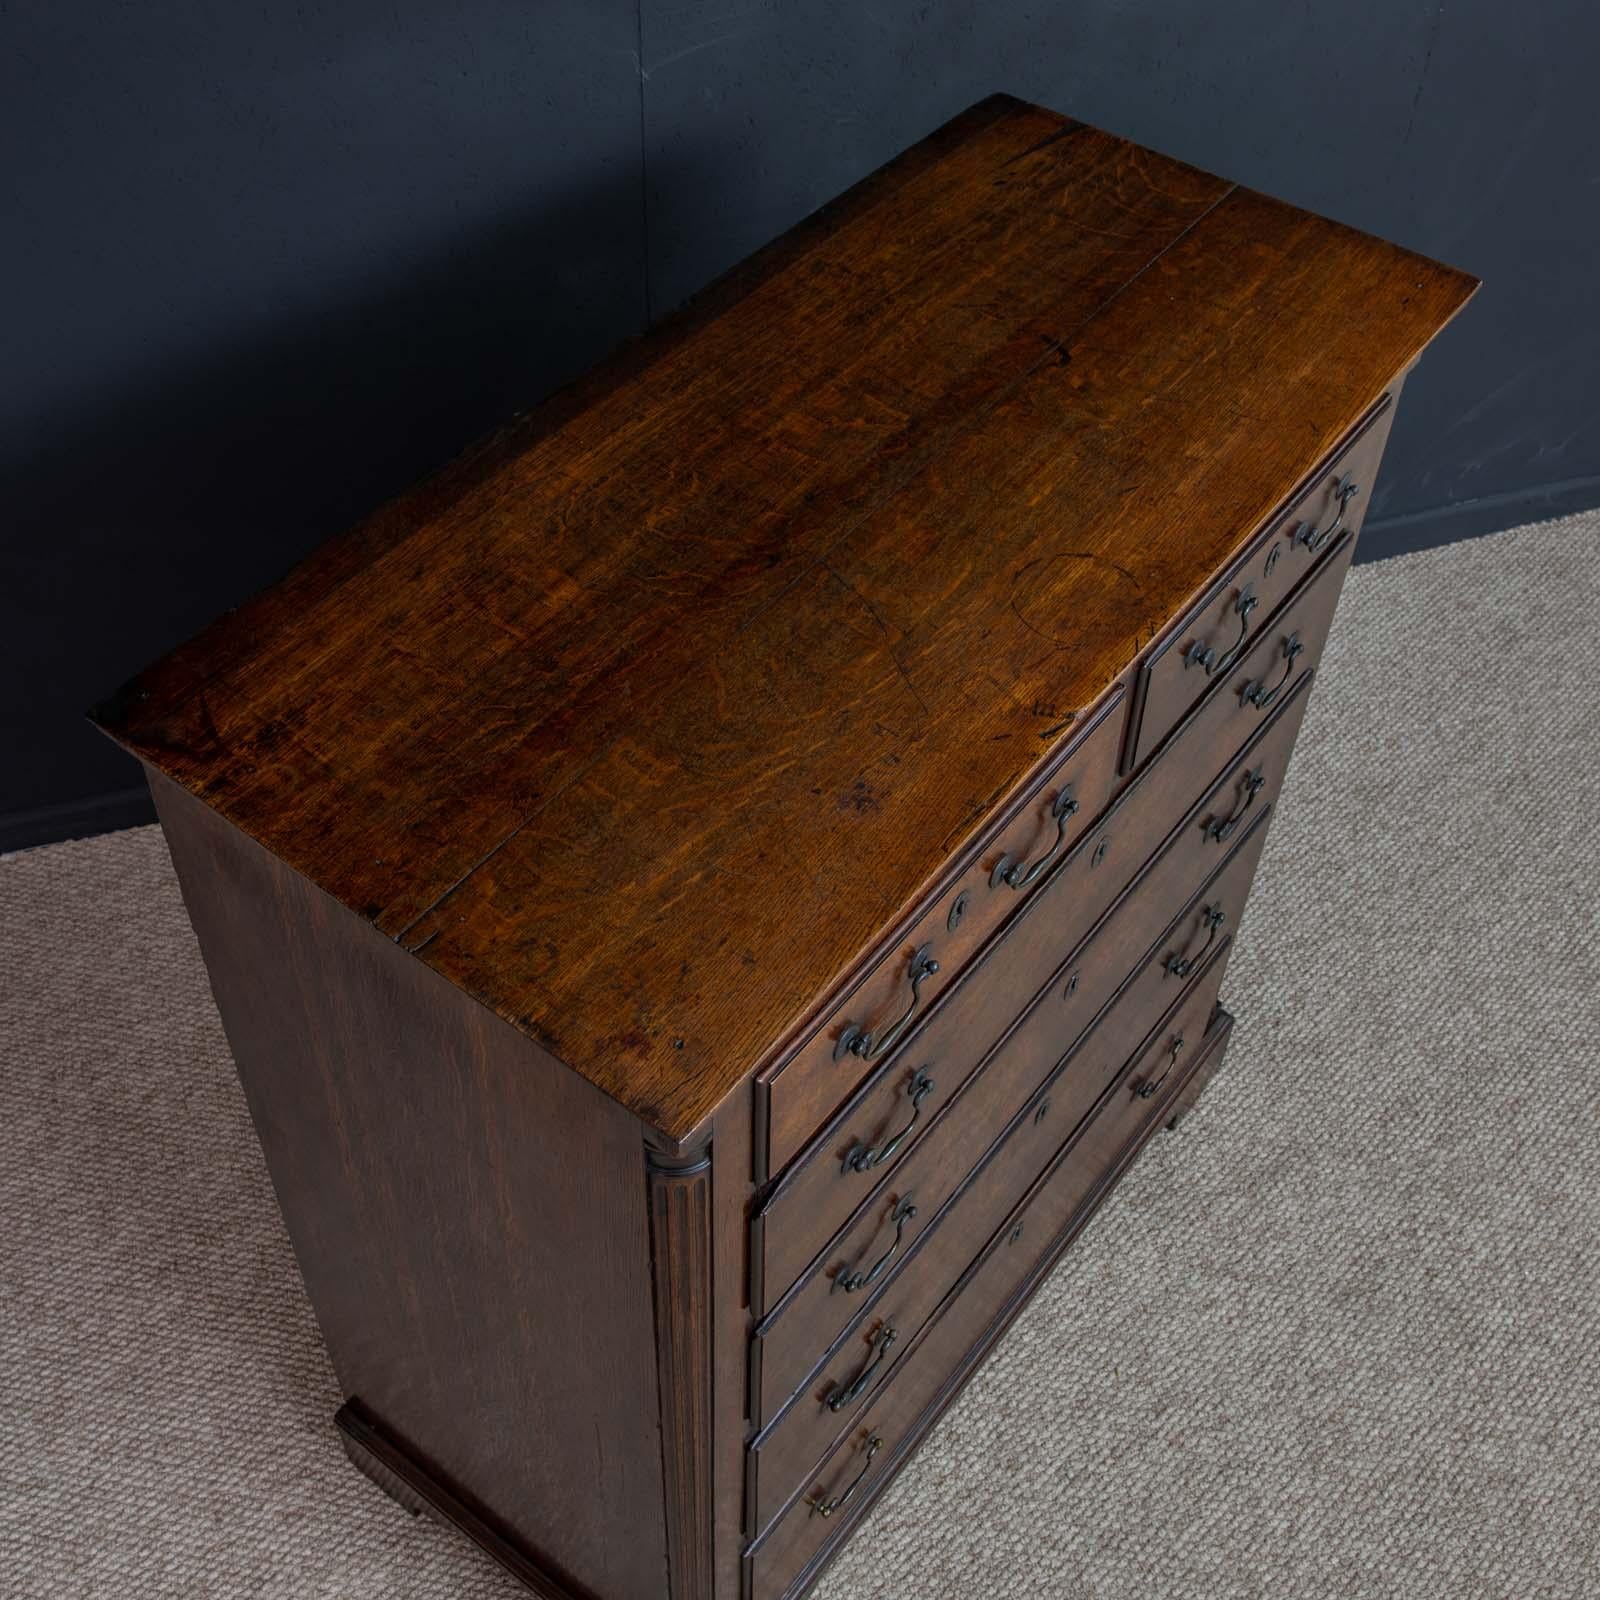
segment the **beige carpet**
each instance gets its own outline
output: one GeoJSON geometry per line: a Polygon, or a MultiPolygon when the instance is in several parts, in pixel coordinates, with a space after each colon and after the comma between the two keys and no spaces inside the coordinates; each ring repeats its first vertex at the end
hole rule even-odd
{"type": "MultiPolygon", "coordinates": [[[[1065,1597],[1592,1597],[1600,1593],[1600,865],[1600,516],[1564,520],[1354,571],[1226,992],[1241,1022],[1228,1066],[1182,1131],[1158,1140],[818,1587],[825,1600],[1028,1594],[1065,1597]]],[[[280,1225],[159,834],[151,829],[27,853],[0,863],[5,939],[0,949],[0,1595],[509,1597],[512,1583],[435,1527],[406,1517],[346,1465],[329,1425],[338,1397],[280,1225]]]]}

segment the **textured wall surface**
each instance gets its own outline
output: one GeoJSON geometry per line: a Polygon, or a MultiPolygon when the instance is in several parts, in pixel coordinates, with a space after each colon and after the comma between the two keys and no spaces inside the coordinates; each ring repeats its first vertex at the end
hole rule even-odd
{"type": "Polygon", "coordinates": [[[83,0],[71,7],[0,6],[0,126],[8,247],[1,255],[0,466],[5,494],[0,663],[14,687],[0,715],[0,844],[25,843],[147,816],[132,767],[80,721],[84,706],[369,507],[590,362],[723,269],[977,97],[1005,88],[1477,272],[1487,286],[1410,384],[1363,554],[1369,557],[1600,499],[1600,326],[1589,311],[1600,226],[1600,122],[1589,111],[1600,14],[1576,0],[1347,1],[1308,8],[1261,0],[1198,8],[1170,0],[935,0],[470,0],[445,8],[369,0],[244,9],[177,0],[140,8],[83,0]]]}

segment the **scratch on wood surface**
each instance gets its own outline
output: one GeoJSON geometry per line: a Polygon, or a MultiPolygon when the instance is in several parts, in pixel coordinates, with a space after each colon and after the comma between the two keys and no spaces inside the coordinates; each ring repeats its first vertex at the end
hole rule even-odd
{"type": "Polygon", "coordinates": [[[1010,166],[1083,131],[1084,124],[1074,121],[1068,121],[1064,126],[1007,160],[1003,166],[1010,166]]]}
{"type": "Polygon", "coordinates": [[[930,708],[895,651],[893,631],[869,599],[849,580],[843,576],[827,557],[822,557],[817,564],[858,600],[884,635],[886,652],[899,677],[918,704],[925,717],[931,716],[930,708]]]}

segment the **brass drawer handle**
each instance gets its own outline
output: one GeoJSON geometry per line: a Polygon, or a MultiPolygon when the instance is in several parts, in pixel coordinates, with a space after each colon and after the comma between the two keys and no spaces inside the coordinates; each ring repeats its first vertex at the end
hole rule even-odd
{"type": "Polygon", "coordinates": [[[1069,785],[1063,787],[1053,803],[1050,814],[1057,823],[1058,830],[1055,839],[1045,854],[1028,867],[1008,854],[1002,855],[994,866],[989,880],[991,889],[999,887],[1002,883],[1013,890],[1020,891],[1031,887],[1059,854],[1065,842],[1068,820],[1080,810],[1080,803],[1074,798],[1069,785]]]}
{"type": "Polygon", "coordinates": [[[863,1464],[858,1474],[840,1494],[828,1499],[812,1498],[812,1512],[828,1518],[847,1505],[869,1472],[873,1461],[883,1443],[880,1436],[873,1434],[868,1438],[863,1464]]]}
{"type": "Polygon", "coordinates": [[[898,1201],[888,1219],[897,1224],[894,1238],[885,1252],[869,1269],[846,1273],[841,1270],[833,1279],[832,1289],[852,1293],[869,1286],[877,1280],[896,1254],[902,1242],[906,1224],[917,1217],[917,1209],[909,1194],[898,1201]]]}
{"type": "Polygon", "coordinates": [[[1249,680],[1241,689],[1241,704],[1248,704],[1264,711],[1288,682],[1292,672],[1294,663],[1305,648],[1297,630],[1287,636],[1279,643],[1284,659],[1284,666],[1281,678],[1269,690],[1264,679],[1249,680]]]}
{"type": "Polygon", "coordinates": [[[1173,1036],[1169,1044],[1167,1064],[1159,1077],[1153,1080],[1147,1079],[1136,1086],[1134,1092],[1137,1097],[1147,1099],[1154,1096],[1165,1082],[1176,1064],[1179,1054],[1185,1041],[1182,1033],[1173,1036]]]}
{"type": "Polygon", "coordinates": [[[885,1322],[874,1335],[870,1345],[870,1358],[848,1386],[837,1389],[827,1400],[827,1408],[834,1413],[849,1406],[861,1395],[884,1360],[889,1349],[898,1336],[892,1323],[885,1322]]]}
{"type": "Polygon", "coordinates": [[[1263,768],[1259,766],[1252,770],[1248,770],[1238,779],[1242,797],[1228,817],[1208,819],[1204,832],[1206,838],[1222,843],[1232,836],[1250,807],[1256,795],[1264,786],[1266,781],[1263,768]]]}
{"type": "Polygon", "coordinates": [[[1339,532],[1344,522],[1349,502],[1360,494],[1361,488],[1347,472],[1335,484],[1336,515],[1326,528],[1319,530],[1310,522],[1301,522],[1294,531],[1292,542],[1302,544],[1310,551],[1316,552],[1339,532]]]}
{"type": "Polygon", "coordinates": [[[1259,604],[1259,597],[1254,594],[1252,583],[1246,583],[1237,591],[1230,609],[1240,617],[1240,633],[1229,651],[1219,659],[1216,649],[1197,639],[1191,643],[1184,655],[1183,662],[1185,669],[1194,665],[1201,666],[1208,677],[1230,669],[1245,641],[1249,627],[1249,617],[1259,604]]]}
{"type": "Polygon", "coordinates": [[[877,1059],[892,1049],[911,1020],[919,1004],[921,986],[926,978],[938,974],[941,964],[931,956],[931,945],[925,943],[914,952],[910,965],[911,996],[905,1010],[878,1036],[854,1023],[847,1023],[834,1048],[833,1059],[838,1062],[848,1053],[868,1061],[877,1059]]]}
{"type": "Polygon", "coordinates": [[[923,1068],[912,1076],[907,1090],[912,1108],[911,1116],[904,1126],[879,1147],[873,1148],[858,1140],[848,1149],[843,1158],[843,1170],[862,1173],[872,1170],[891,1158],[903,1144],[917,1122],[923,1102],[935,1088],[935,1083],[923,1068]]]}
{"type": "Polygon", "coordinates": [[[1204,942],[1192,955],[1186,952],[1173,952],[1168,954],[1163,963],[1164,974],[1182,978],[1187,977],[1204,958],[1216,937],[1217,930],[1226,921],[1224,909],[1207,903],[1202,909],[1196,937],[1201,928],[1207,932],[1204,942]]]}

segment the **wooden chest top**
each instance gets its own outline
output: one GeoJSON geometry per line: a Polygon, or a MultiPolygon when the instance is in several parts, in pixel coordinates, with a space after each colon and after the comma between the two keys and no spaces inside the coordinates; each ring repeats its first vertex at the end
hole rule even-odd
{"type": "Polygon", "coordinates": [[[1463,274],[1038,108],[1001,97],[984,102],[785,235],[660,327],[149,669],[94,715],[112,736],[671,1139],[688,1136],[935,880],[954,850],[1070,736],[1074,723],[1462,305],[1476,285],[1463,274]]]}

